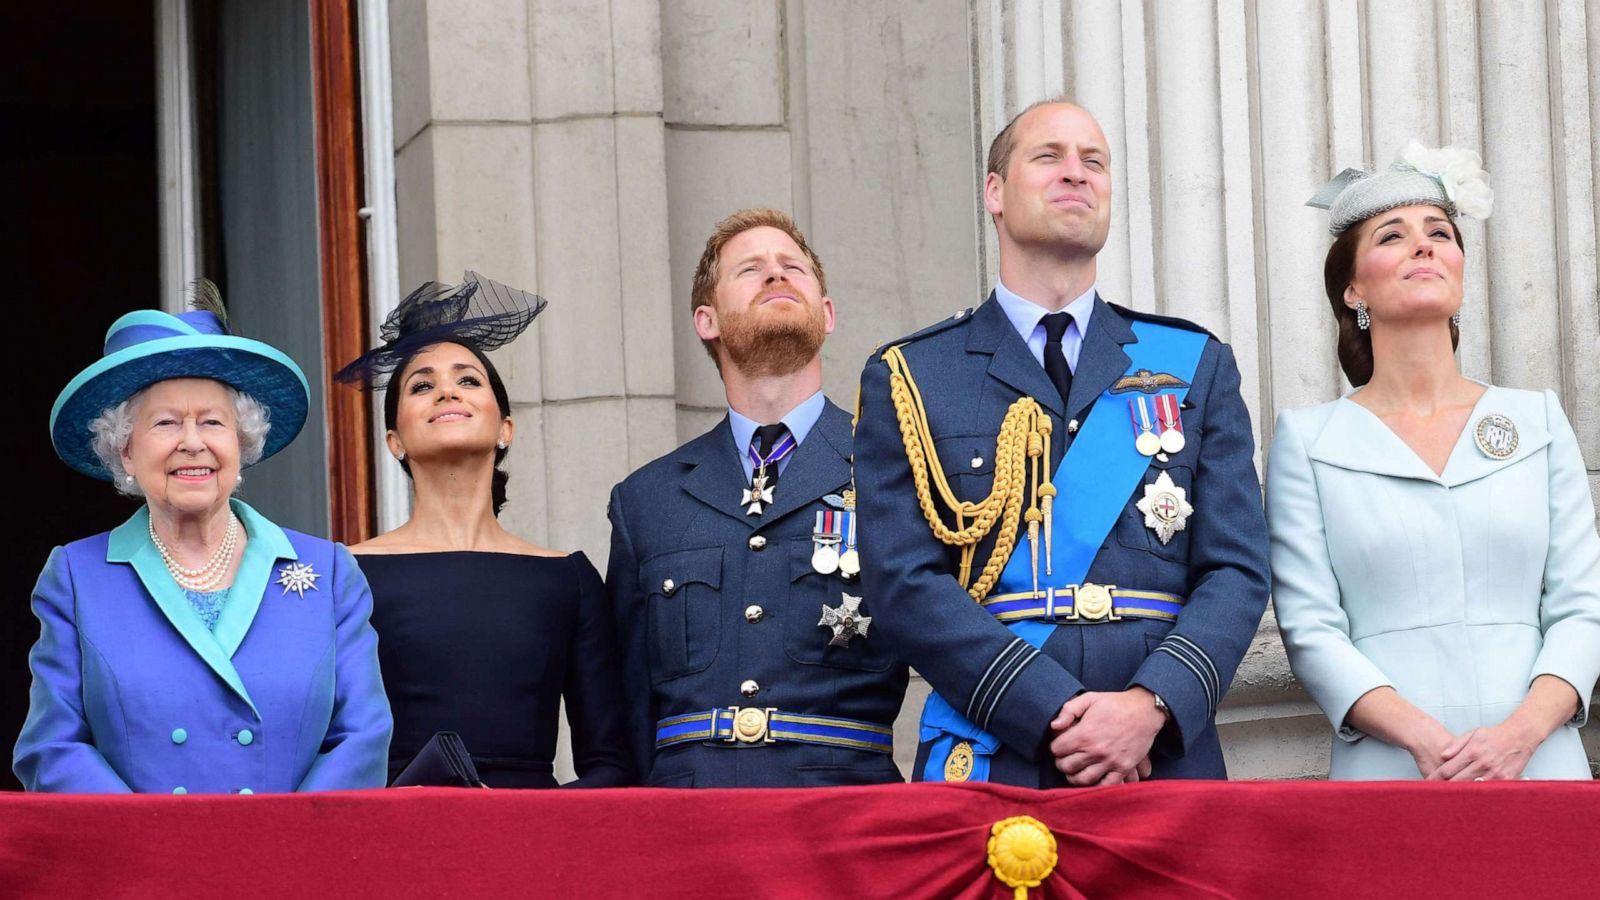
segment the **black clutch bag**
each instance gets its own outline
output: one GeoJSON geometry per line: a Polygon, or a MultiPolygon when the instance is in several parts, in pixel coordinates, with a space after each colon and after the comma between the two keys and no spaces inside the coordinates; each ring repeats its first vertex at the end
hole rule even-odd
{"type": "Polygon", "coordinates": [[[391,782],[390,787],[423,786],[466,787],[485,787],[461,738],[454,732],[437,732],[420,750],[391,782]]]}

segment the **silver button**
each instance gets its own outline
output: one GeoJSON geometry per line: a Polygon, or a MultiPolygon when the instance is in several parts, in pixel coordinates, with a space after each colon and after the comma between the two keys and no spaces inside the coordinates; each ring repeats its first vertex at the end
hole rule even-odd
{"type": "Polygon", "coordinates": [[[984,459],[980,456],[974,456],[970,461],[971,468],[978,469],[984,464],[984,459]]]}
{"type": "Polygon", "coordinates": [[[662,584],[662,590],[666,593],[670,593],[676,588],[676,582],[670,578],[666,578],[662,584]]]}
{"type": "Polygon", "coordinates": [[[764,616],[764,611],[762,607],[758,605],[749,605],[744,612],[744,616],[749,623],[754,624],[760,622],[764,616]]]}
{"type": "Polygon", "coordinates": [[[746,680],[741,685],[740,691],[744,697],[751,698],[755,697],[760,692],[760,686],[755,680],[746,680]]]}
{"type": "Polygon", "coordinates": [[[762,551],[767,545],[767,539],[761,535],[754,535],[749,539],[748,544],[749,548],[753,551],[762,551]]]}
{"type": "Polygon", "coordinates": [[[1077,419],[1073,419],[1068,422],[1067,427],[1069,434],[1073,434],[1077,433],[1080,427],[1080,423],[1077,419]]]}

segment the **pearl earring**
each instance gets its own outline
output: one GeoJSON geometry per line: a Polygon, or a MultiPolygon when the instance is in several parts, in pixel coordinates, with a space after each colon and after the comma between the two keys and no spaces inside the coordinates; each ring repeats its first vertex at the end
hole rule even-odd
{"type": "Polygon", "coordinates": [[[506,450],[509,444],[505,441],[501,441],[497,443],[497,448],[501,450],[506,450]]]}
{"type": "Polygon", "coordinates": [[[1356,314],[1357,326],[1360,330],[1368,330],[1370,327],[1370,315],[1367,307],[1364,301],[1358,301],[1355,305],[1354,309],[1356,314]]]}
{"type": "Polygon", "coordinates": [[[1462,320],[1462,315],[1459,309],[1450,318],[1452,324],[1459,328],[1462,320]]]}
{"type": "Polygon", "coordinates": [[[132,485],[136,479],[131,474],[124,476],[124,480],[125,484],[132,485]]]}
{"type": "Polygon", "coordinates": [[[403,463],[406,458],[406,454],[402,451],[396,455],[396,460],[403,463]]]}

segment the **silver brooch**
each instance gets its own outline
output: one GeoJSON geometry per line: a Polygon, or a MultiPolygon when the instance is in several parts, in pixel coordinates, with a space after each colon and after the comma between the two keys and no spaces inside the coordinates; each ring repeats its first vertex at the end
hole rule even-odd
{"type": "Polygon", "coordinates": [[[833,635],[829,642],[829,646],[848,646],[851,639],[858,635],[865,639],[872,619],[870,616],[861,616],[858,611],[863,598],[843,593],[840,607],[830,608],[824,604],[822,608],[822,617],[817,626],[833,628],[833,635]]]}
{"type": "Polygon", "coordinates": [[[279,571],[279,576],[276,582],[283,590],[282,595],[286,595],[293,590],[302,600],[306,590],[317,590],[315,582],[321,575],[313,571],[312,567],[308,564],[293,562],[284,565],[279,571]]]}
{"type": "Polygon", "coordinates": [[[1519,444],[1519,435],[1515,425],[1508,417],[1500,414],[1490,414],[1479,420],[1474,430],[1475,441],[1479,449],[1486,455],[1497,460],[1509,459],[1514,454],[1519,444]]]}

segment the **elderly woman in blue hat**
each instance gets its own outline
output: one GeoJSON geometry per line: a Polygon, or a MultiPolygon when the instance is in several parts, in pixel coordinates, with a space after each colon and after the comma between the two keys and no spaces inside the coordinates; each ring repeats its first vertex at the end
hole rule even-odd
{"type": "Polygon", "coordinates": [[[343,546],[280,528],[234,496],[245,468],[286,447],[307,417],[309,389],[300,367],[272,346],[230,334],[220,303],[213,298],[202,309],[177,315],[151,310],[131,312],[111,325],[102,358],[72,379],[53,405],[50,430],[55,450],[69,466],[144,502],[129,520],[115,529],[56,548],[45,565],[31,601],[42,630],[29,658],[33,678],[29,713],[15,749],[13,770],[29,790],[63,792],[253,793],[382,787],[392,720],[382,687],[367,582],[343,546]]]}

